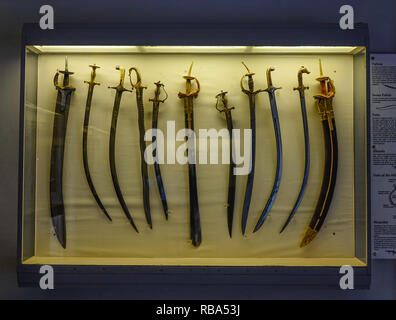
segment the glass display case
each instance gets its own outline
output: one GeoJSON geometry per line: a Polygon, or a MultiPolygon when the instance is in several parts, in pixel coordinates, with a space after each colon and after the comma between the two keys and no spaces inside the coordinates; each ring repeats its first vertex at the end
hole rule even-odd
{"type": "Polygon", "coordinates": [[[40,265],[53,265],[59,285],[77,284],[164,283],[171,281],[175,283],[296,284],[338,285],[339,268],[345,264],[355,268],[355,287],[368,287],[370,280],[369,192],[368,103],[368,31],[366,25],[357,25],[355,30],[343,31],[332,25],[270,27],[266,26],[156,26],[91,26],[59,25],[52,31],[41,30],[36,25],[28,24],[24,27],[22,43],[18,253],[18,274],[20,286],[38,285],[40,265]],[[301,244],[329,176],[334,177],[334,194],[326,188],[325,197],[329,197],[324,223],[307,246],[301,244]],[[322,126],[324,121],[319,105],[321,98],[332,104],[337,130],[328,146],[322,126]],[[309,169],[305,191],[287,228],[281,230],[296,203],[303,179],[305,166],[309,169]],[[186,141],[186,126],[195,134],[195,167],[186,163],[193,153],[186,141]],[[230,186],[230,149],[234,153],[239,171],[234,171],[235,191],[230,186]],[[150,157],[153,128],[157,128],[157,167],[150,157]],[[309,164],[301,108],[301,101],[305,102],[309,144],[309,164]],[[199,206],[200,239],[194,240],[196,212],[191,212],[193,203],[199,206]],[[253,159],[255,160],[250,201],[245,198],[253,159]],[[303,96],[299,95],[298,73],[303,65],[310,73],[303,73],[303,96]],[[266,205],[270,207],[259,229],[257,223],[266,205]],[[251,153],[252,131],[255,135],[255,152],[251,153]],[[231,122],[233,127],[232,144],[227,129],[231,122]],[[328,153],[330,144],[338,154],[328,153]],[[251,120],[253,99],[255,122],[251,120]],[[233,205],[230,217],[230,191],[233,205]]]}

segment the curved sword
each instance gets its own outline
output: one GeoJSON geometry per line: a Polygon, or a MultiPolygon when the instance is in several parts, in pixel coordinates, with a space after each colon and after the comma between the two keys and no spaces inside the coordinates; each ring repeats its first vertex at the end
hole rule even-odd
{"type": "Polygon", "coordinates": [[[95,81],[96,73],[96,69],[101,67],[94,64],[89,66],[92,68],[90,81],[83,81],[89,85],[85,111],[84,121],[83,128],[83,141],[82,145],[83,151],[83,162],[84,170],[88,185],[93,196],[96,202],[103,212],[108,219],[112,221],[110,216],[101,201],[97,193],[92,180],[89,168],[88,159],[87,145],[88,135],[88,130],[90,115],[91,106],[93,93],[95,85],[99,85],[101,84],[95,81]]]}
{"type": "Polygon", "coordinates": [[[227,92],[221,91],[216,97],[217,99],[216,108],[220,113],[224,112],[226,118],[228,133],[229,131],[230,143],[230,155],[229,178],[228,198],[227,205],[227,215],[228,229],[230,237],[231,239],[232,235],[232,230],[234,210],[235,197],[235,193],[236,177],[234,174],[234,170],[236,165],[234,161],[233,152],[234,148],[233,147],[233,141],[232,136],[233,126],[231,112],[235,107],[228,107],[228,104],[226,96],[227,92]]]}
{"type": "Polygon", "coordinates": [[[145,132],[144,117],[143,92],[147,87],[143,86],[141,81],[141,77],[140,73],[136,67],[129,68],[129,75],[130,81],[132,88],[136,90],[136,97],[138,113],[139,137],[139,141],[141,161],[141,170],[143,189],[143,198],[144,210],[147,222],[152,229],[152,223],[150,209],[149,184],[149,181],[147,164],[144,158],[144,154],[146,147],[146,143],[144,139],[145,132]],[[134,71],[136,75],[136,83],[133,83],[131,76],[131,71],[134,71]]]}
{"type": "Polygon", "coordinates": [[[54,228],[56,236],[63,248],[66,248],[66,226],[64,205],[63,196],[63,171],[64,151],[66,130],[71,98],[71,94],[75,91],[75,88],[69,85],[69,77],[73,72],[68,71],[68,62],[66,56],[65,61],[65,70],[61,71],[57,71],[53,81],[56,89],[58,91],[55,109],[53,127],[53,135],[51,151],[50,170],[50,202],[51,218],[54,228]],[[62,86],[58,82],[59,75],[60,73],[64,75],[62,86]]]}
{"type": "MultiPolygon", "coordinates": [[[[164,88],[164,84],[159,81],[155,83],[156,87],[154,98],[148,100],[153,103],[152,124],[153,133],[152,140],[153,145],[156,140],[156,132],[158,123],[158,119],[159,107],[160,103],[164,103],[168,96],[164,88]],[[166,95],[165,99],[160,99],[160,93],[162,87],[166,95]]],[[[157,148],[153,151],[154,160],[155,158],[154,166],[156,177],[157,184],[159,191],[163,209],[166,219],[168,219],[168,207],[167,203],[165,190],[162,179],[160,168],[158,161],[157,152],[157,148]]]]}
{"type": "Polygon", "coordinates": [[[320,77],[316,79],[320,82],[321,92],[319,95],[314,96],[317,102],[318,109],[324,131],[325,147],[325,163],[324,174],[319,198],[315,210],[308,227],[300,244],[300,248],[309,244],[315,237],[321,228],[327,215],[332,199],[336,182],[338,162],[338,145],[336,127],[332,103],[335,93],[335,88],[332,80],[328,77],[323,75],[321,62],[319,59],[320,77]]]}
{"type": "Polygon", "coordinates": [[[281,133],[278,114],[275,95],[275,91],[282,88],[275,88],[272,83],[271,72],[276,69],[272,68],[268,68],[266,73],[267,77],[268,88],[263,91],[268,92],[269,96],[271,110],[275,135],[276,142],[277,156],[277,161],[275,177],[271,193],[263,211],[255,227],[254,232],[256,232],[260,229],[268,215],[272,207],[278,193],[280,185],[282,170],[282,144],[281,133]]]}
{"type": "Polygon", "coordinates": [[[138,232],[138,230],[128,209],[123,196],[120,188],[116,169],[115,156],[115,144],[116,132],[118,116],[122,95],[123,92],[126,91],[133,92],[123,87],[125,75],[125,68],[117,66],[115,70],[120,70],[120,79],[119,84],[115,87],[108,87],[116,90],[115,100],[113,108],[109,144],[109,151],[110,169],[113,183],[117,197],[122,208],[125,214],[133,228],[138,232]]]}
{"type": "MultiPolygon", "coordinates": [[[[191,164],[188,160],[189,180],[190,208],[190,237],[194,246],[200,246],[202,239],[201,226],[199,208],[197,184],[196,168],[195,162],[191,164]]],[[[188,72],[188,75],[183,77],[186,81],[186,92],[178,92],[178,97],[184,100],[185,125],[187,130],[189,129],[187,141],[191,139],[191,134],[194,130],[193,105],[193,98],[197,97],[200,90],[199,80],[191,76],[191,72],[193,64],[192,62],[188,72]],[[197,89],[192,90],[192,80],[196,81],[197,89]]],[[[194,143],[192,143],[188,149],[189,157],[195,157],[195,152],[194,143]]]]}
{"type": "Polygon", "coordinates": [[[250,126],[252,134],[251,145],[251,149],[250,170],[248,175],[243,206],[241,227],[243,236],[245,233],[248,215],[252,194],[253,185],[254,179],[255,161],[256,143],[256,131],[255,108],[255,98],[256,94],[265,91],[261,89],[254,91],[254,85],[253,76],[255,73],[250,72],[250,71],[243,61],[242,63],[249,72],[242,76],[240,81],[241,91],[248,95],[249,100],[250,118],[250,126]],[[243,88],[243,80],[246,76],[248,79],[248,89],[243,88]]]}
{"type": "Polygon", "coordinates": [[[294,216],[302,200],[306,187],[309,173],[310,157],[309,136],[307,114],[306,110],[305,95],[305,90],[310,88],[304,86],[303,81],[303,73],[308,74],[310,73],[307,68],[301,67],[298,73],[298,86],[292,90],[298,90],[300,98],[301,111],[303,123],[304,136],[305,146],[305,163],[303,179],[296,201],[289,215],[280,232],[281,234],[288,225],[294,216]]]}

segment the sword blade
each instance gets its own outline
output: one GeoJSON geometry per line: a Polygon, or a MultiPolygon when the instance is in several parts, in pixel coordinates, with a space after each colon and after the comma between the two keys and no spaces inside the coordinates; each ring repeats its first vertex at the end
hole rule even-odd
{"type": "Polygon", "coordinates": [[[53,135],[51,151],[50,170],[50,204],[51,218],[55,233],[59,241],[63,248],[66,248],[66,230],[65,213],[63,195],[63,174],[64,152],[66,130],[71,97],[72,90],[58,88],[58,91],[55,110],[53,126],[53,135]]]}
{"type": "Polygon", "coordinates": [[[309,138],[309,134],[307,117],[305,97],[300,97],[300,101],[301,109],[303,124],[304,135],[305,147],[305,163],[303,179],[296,201],[289,215],[280,232],[281,233],[284,231],[294,216],[302,200],[306,187],[308,179],[310,162],[310,155],[309,138]]]}
{"type": "Polygon", "coordinates": [[[229,132],[230,140],[230,154],[229,177],[228,197],[227,206],[227,213],[228,229],[230,237],[232,237],[233,216],[234,214],[235,192],[236,178],[234,174],[234,170],[236,165],[234,161],[233,152],[234,148],[233,147],[233,143],[232,134],[233,126],[231,112],[226,112],[226,116],[227,126],[229,132]]]}
{"type": "MultiPolygon", "coordinates": [[[[160,168],[158,161],[157,149],[155,149],[153,153],[154,159],[155,159],[154,166],[157,184],[159,190],[162,206],[167,221],[168,218],[168,208],[165,190],[162,179],[160,168]]],[[[152,126],[152,129],[157,130],[158,120],[159,106],[159,102],[154,101],[153,104],[152,126]]],[[[156,140],[156,132],[152,137],[152,142],[153,144],[156,140]]]]}
{"type": "Polygon", "coordinates": [[[256,144],[256,131],[255,108],[255,97],[252,93],[249,96],[250,121],[250,126],[252,135],[251,144],[250,170],[248,175],[243,206],[241,227],[243,236],[245,233],[248,216],[249,209],[252,195],[253,184],[254,180],[255,162],[256,144]]]}
{"type": "Polygon", "coordinates": [[[141,172],[143,188],[143,196],[144,210],[147,222],[152,229],[152,222],[150,210],[149,185],[148,171],[147,164],[144,158],[144,154],[146,147],[146,143],[144,139],[145,132],[144,119],[143,91],[143,88],[141,88],[139,93],[138,91],[136,95],[138,114],[139,138],[140,153],[141,159],[141,172]]]}
{"type": "Polygon", "coordinates": [[[90,115],[91,106],[94,87],[94,84],[89,84],[87,99],[86,104],[84,120],[83,129],[83,142],[82,146],[83,150],[83,162],[84,170],[87,182],[90,190],[96,202],[105,215],[109,221],[113,221],[112,220],[100,199],[97,193],[92,180],[89,168],[88,159],[88,153],[87,149],[88,141],[88,130],[90,115]]]}
{"type": "Polygon", "coordinates": [[[122,194],[119,183],[116,169],[115,156],[115,141],[117,124],[118,116],[122,94],[122,91],[117,90],[116,93],[113,109],[112,117],[110,134],[109,143],[109,158],[111,175],[115,191],[120,204],[127,218],[134,229],[138,232],[138,230],[129,211],[122,194]]]}
{"type": "Polygon", "coordinates": [[[277,154],[277,161],[275,177],[271,193],[263,211],[255,227],[254,232],[256,232],[260,229],[268,215],[272,207],[278,193],[280,185],[282,170],[282,144],[280,127],[276,101],[274,91],[268,91],[272,116],[275,135],[277,154]]]}
{"type": "MultiPolygon", "coordinates": [[[[190,235],[192,242],[193,246],[198,246],[201,244],[202,238],[201,226],[200,217],[198,197],[197,182],[196,167],[195,163],[188,162],[189,184],[190,211],[190,235]]],[[[193,105],[192,97],[184,97],[185,110],[191,110],[191,114],[185,113],[185,125],[187,129],[194,130],[193,105]]],[[[195,158],[195,150],[193,142],[190,148],[187,150],[188,158],[195,158]]]]}

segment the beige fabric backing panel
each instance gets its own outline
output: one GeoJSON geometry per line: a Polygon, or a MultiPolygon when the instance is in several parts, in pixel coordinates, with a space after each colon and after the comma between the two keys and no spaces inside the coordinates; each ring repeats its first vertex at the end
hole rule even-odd
{"type": "MultiPolygon", "coordinates": [[[[51,224],[49,204],[49,172],[53,119],[56,96],[53,80],[56,69],[64,69],[64,54],[43,54],[39,56],[38,77],[36,216],[36,257],[149,258],[152,264],[161,264],[161,259],[184,258],[198,258],[196,264],[203,264],[211,258],[220,258],[222,265],[228,257],[234,260],[240,258],[354,258],[353,165],[353,57],[349,55],[287,55],[196,54],[68,54],[70,71],[74,71],[70,83],[77,88],[72,97],[67,130],[64,166],[64,196],[67,225],[67,250],[63,249],[58,242],[51,224]],[[228,164],[197,165],[199,197],[203,240],[200,248],[194,248],[189,240],[189,207],[187,166],[178,164],[165,164],[161,166],[170,212],[169,222],[165,220],[155,179],[153,166],[149,166],[151,211],[153,220],[153,231],[148,228],[143,211],[136,98],[135,93],[124,92],[119,115],[116,142],[116,161],[122,191],[140,233],[134,231],[122,211],[115,194],[109,170],[108,149],[109,134],[115,91],[107,88],[118,83],[119,73],[114,66],[120,65],[126,68],[136,66],[141,72],[143,82],[148,88],[144,93],[146,130],[151,127],[152,104],[147,101],[154,93],[154,82],[160,80],[165,84],[169,97],[165,104],[160,104],[159,127],[166,135],[166,120],[175,120],[176,132],[184,127],[183,101],[176,94],[185,88],[184,76],[193,60],[194,64],[192,74],[201,82],[201,91],[194,101],[195,129],[226,128],[225,117],[215,110],[215,95],[221,90],[228,91],[229,105],[236,107],[232,114],[235,128],[249,128],[249,112],[247,96],[241,92],[239,85],[240,77],[247,72],[240,62],[245,62],[254,73],[255,89],[267,87],[265,72],[268,66],[274,66],[273,84],[283,88],[276,93],[282,135],[284,164],[280,190],[269,217],[259,232],[253,234],[252,230],[269,196],[275,172],[276,149],[271,115],[267,93],[258,94],[256,106],[257,138],[256,171],[246,237],[241,236],[241,213],[247,176],[237,176],[233,239],[228,236],[225,205],[228,185],[228,164]],[[313,96],[318,93],[318,58],[322,59],[325,74],[333,78],[337,90],[334,103],[339,145],[339,168],[334,198],[325,224],[315,240],[303,250],[298,245],[312,214],[319,194],[323,171],[324,154],[322,129],[313,96]],[[305,84],[311,88],[306,93],[310,134],[311,162],[308,186],[297,214],[284,233],[278,234],[295,201],[302,180],[304,164],[304,142],[299,97],[293,89],[297,84],[297,71],[303,64],[312,74],[303,77],[305,84]],[[99,64],[96,81],[101,83],[94,91],[89,132],[88,151],[91,174],[98,193],[113,219],[112,223],[108,222],[91,195],[84,175],[82,159],[82,128],[88,86],[82,82],[90,78],[89,64],[99,64]]],[[[125,78],[125,87],[130,88],[129,79],[125,78]]],[[[184,142],[176,142],[176,147],[184,142]]]]}

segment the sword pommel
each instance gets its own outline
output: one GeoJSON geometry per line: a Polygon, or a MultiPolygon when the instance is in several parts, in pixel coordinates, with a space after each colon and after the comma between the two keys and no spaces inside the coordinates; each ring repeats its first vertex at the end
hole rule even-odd
{"type": "Polygon", "coordinates": [[[122,92],[127,91],[132,92],[132,90],[129,90],[124,87],[125,75],[125,68],[122,67],[118,65],[115,68],[115,69],[120,71],[120,78],[119,83],[117,86],[113,87],[109,86],[108,88],[114,89],[119,92],[122,92]]]}
{"type": "Polygon", "coordinates": [[[220,113],[223,112],[228,113],[232,110],[236,108],[232,107],[228,107],[228,101],[226,97],[226,95],[228,92],[221,91],[220,93],[216,95],[217,102],[216,103],[216,108],[220,113]]]}
{"type": "Polygon", "coordinates": [[[156,86],[156,88],[154,98],[149,99],[150,102],[160,103],[164,103],[167,100],[168,96],[168,95],[164,87],[164,84],[159,81],[154,83],[156,86]],[[164,91],[165,95],[166,95],[164,99],[160,99],[161,91],[164,91]]]}
{"type": "Polygon", "coordinates": [[[268,88],[263,91],[271,92],[270,91],[274,92],[276,90],[281,89],[281,87],[274,87],[273,85],[271,72],[276,70],[274,69],[276,68],[271,67],[267,69],[266,74],[268,88]]]}
{"type": "Polygon", "coordinates": [[[192,96],[196,98],[197,97],[199,92],[200,92],[200,84],[197,78],[191,76],[192,66],[193,66],[193,62],[192,62],[189,69],[187,76],[183,76],[183,77],[186,81],[186,91],[184,92],[179,92],[178,94],[179,98],[182,98],[192,96]],[[192,81],[195,81],[197,86],[197,88],[193,90],[192,87],[192,81]]]}
{"type": "Polygon", "coordinates": [[[299,69],[298,74],[298,87],[293,88],[293,90],[298,90],[301,98],[303,98],[305,94],[304,95],[304,90],[310,89],[309,88],[309,86],[305,87],[303,83],[303,74],[310,74],[310,72],[306,67],[303,66],[299,69]]]}
{"type": "Polygon", "coordinates": [[[96,69],[100,67],[95,64],[91,65],[88,66],[92,68],[91,73],[91,77],[90,81],[85,81],[83,82],[93,86],[97,85],[101,85],[99,84],[101,83],[95,82],[96,74],[96,69]]]}

